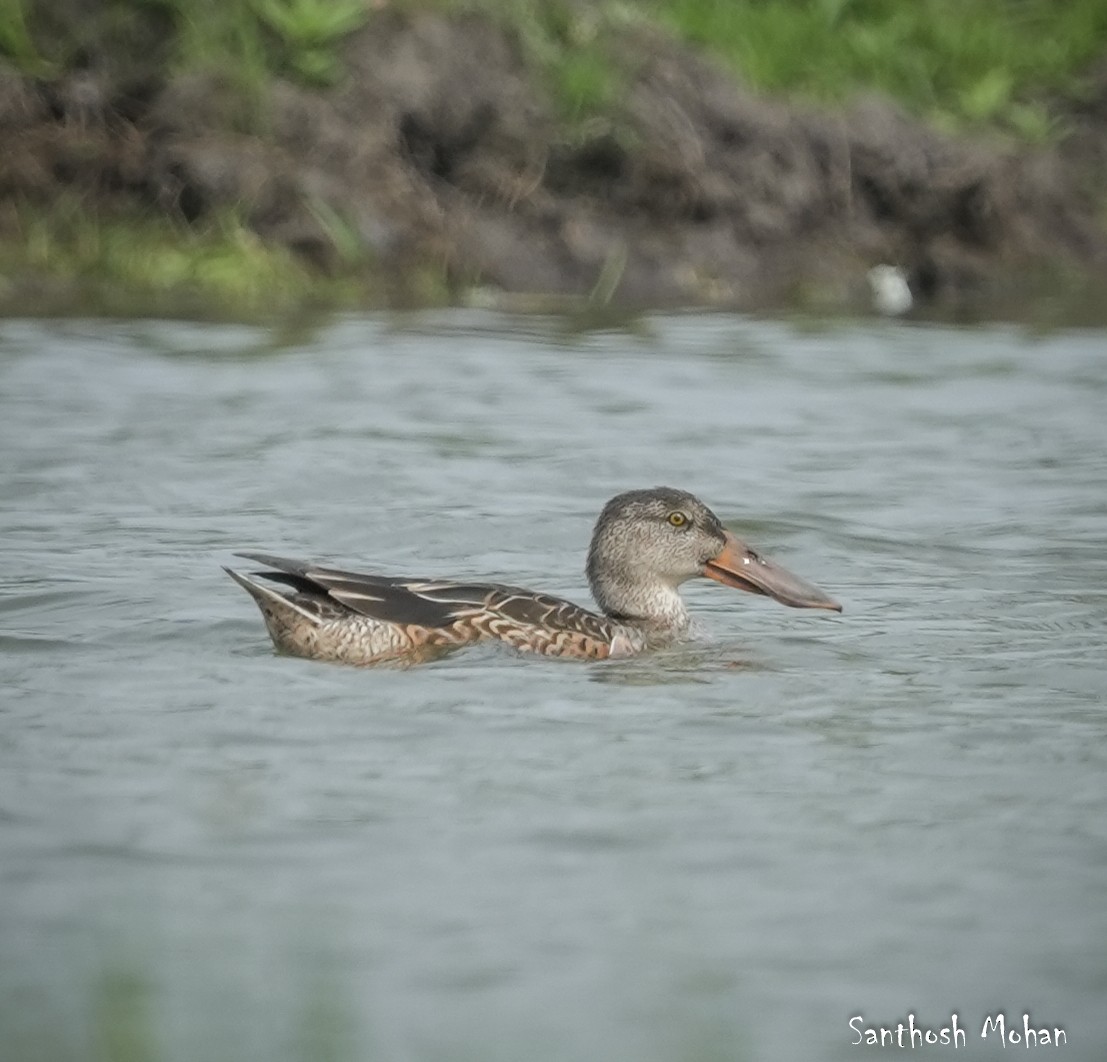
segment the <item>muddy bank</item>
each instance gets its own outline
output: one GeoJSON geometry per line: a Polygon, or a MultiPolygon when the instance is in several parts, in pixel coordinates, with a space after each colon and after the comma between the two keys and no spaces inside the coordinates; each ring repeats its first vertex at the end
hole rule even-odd
{"type": "Polygon", "coordinates": [[[338,88],[316,91],[277,81],[250,105],[248,121],[236,94],[214,77],[161,75],[154,61],[128,77],[99,62],[60,80],[38,82],[0,69],[0,129],[8,145],[0,160],[0,238],[20,239],[15,203],[41,204],[69,195],[100,211],[163,211],[191,225],[235,209],[262,238],[289,247],[324,272],[363,270],[378,277],[383,299],[411,297],[410,276],[436,269],[457,295],[476,287],[509,293],[592,297],[631,305],[713,303],[746,308],[797,302],[829,307],[867,302],[865,274],[877,262],[902,266],[919,301],[941,305],[1021,296],[1034,276],[1094,278],[1107,273],[1102,180],[1107,141],[1107,79],[1071,116],[1072,135],[1059,146],[1036,150],[937,135],[878,98],[833,114],[759,99],[710,63],[644,26],[628,28],[620,47],[626,92],[612,116],[566,127],[511,33],[480,18],[382,12],[342,45],[348,76],[338,88]]]}

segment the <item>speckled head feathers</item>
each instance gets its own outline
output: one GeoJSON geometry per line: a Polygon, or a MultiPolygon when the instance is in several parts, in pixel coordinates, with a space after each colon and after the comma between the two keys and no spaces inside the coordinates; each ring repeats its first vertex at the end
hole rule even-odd
{"type": "Polygon", "coordinates": [[[676,589],[680,584],[703,573],[705,564],[725,547],[727,533],[718,517],[694,495],[667,486],[620,493],[606,504],[597,521],[588,556],[587,575],[597,603],[609,614],[630,617],[651,617],[669,623],[686,623],[686,612],[676,589]]]}

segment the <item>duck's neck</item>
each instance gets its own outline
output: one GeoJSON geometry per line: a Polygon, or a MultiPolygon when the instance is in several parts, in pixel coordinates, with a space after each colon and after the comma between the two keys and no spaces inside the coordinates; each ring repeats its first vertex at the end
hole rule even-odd
{"type": "Polygon", "coordinates": [[[621,580],[614,575],[602,574],[589,570],[589,579],[592,593],[601,610],[610,617],[625,625],[678,634],[688,629],[690,620],[685,604],[676,587],[658,581],[646,584],[629,580],[621,580]]]}

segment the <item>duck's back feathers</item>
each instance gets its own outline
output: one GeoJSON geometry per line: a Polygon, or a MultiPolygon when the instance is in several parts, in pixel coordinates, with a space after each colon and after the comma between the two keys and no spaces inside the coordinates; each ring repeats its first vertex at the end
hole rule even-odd
{"type": "Polygon", "coordinates": [[[271,568],[251,574],[291,588],[290,601],[326,619],[362,617],[422,636],[419,632],[449,632],[451,640],[474,641],[492,637],[520,648],[556,655],[567,653],[597,657],[608,656],[615,633],[611,620],[558,597],[497,583],[472,583],[386,576],[345,570],[259,553],[235,554],[271,568]]]}

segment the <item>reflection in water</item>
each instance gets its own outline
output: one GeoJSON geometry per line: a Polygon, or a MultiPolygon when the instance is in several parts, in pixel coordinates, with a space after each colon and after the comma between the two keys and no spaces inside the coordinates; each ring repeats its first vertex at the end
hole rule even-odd
{"type": "Polygon", "coordinates": [[[164,1056],[157,1044],[152,1004],[152,980],[120,968],[104,970],[95,986],[94,1020],[97,1027],[97,1056],[112,1062],[156,1062],[164,1056]]]}
{"type": "Polygon", "coordinates": [[[0,537],[5,585],[0,606],[0,1053],[22,1059],[573,1059],[851,1059],[849,1018],[979,1021],[999,1005],[1069,1029],[1068,1059],[1092,1061],[1107,1035],[1102,999],[1107,676],[1103,477],[1104,336],[1077,331],[1032,339],[1009,330],[839,325],[831,331],[721,316],[658,316],[589,332],[549,319],[451,313],[340,320],[300,345],[276,344],[260,330],[149,322],[4,322],[0,333],[0,537]],[[705,628],[695,641],[632,660],[572,664],[480,648],[409,671],[338,668],[272,654],[249,603],[218,569],[234,550],[253,547],[430,579],[512,573],[511,582],[585,602],[582,563],[596,511],[618,490],[683,484],[710,500],[726,526],[844,601],[845,616],[793,612],[754,596],[688,583],[689,610],[705,628]]]}

